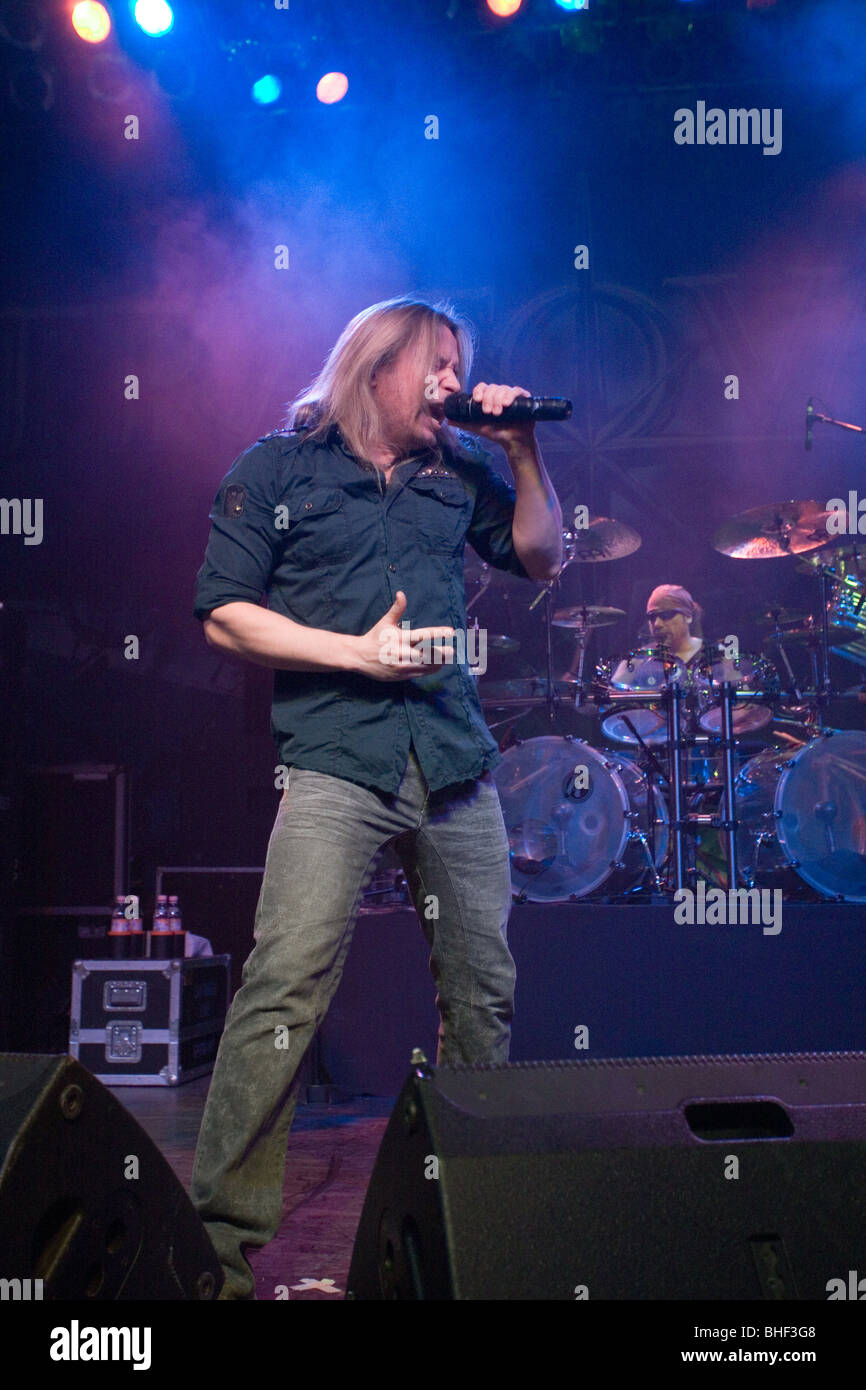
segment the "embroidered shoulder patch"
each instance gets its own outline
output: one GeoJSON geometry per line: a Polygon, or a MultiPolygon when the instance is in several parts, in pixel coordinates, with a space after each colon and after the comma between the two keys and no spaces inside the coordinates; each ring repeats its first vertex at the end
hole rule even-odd
{"type": "Polygon", "coordinates": [[[246,498],[246,489],[240,485],[232,485],[226,488],[223,507],[223,515],[229,517],[238,517],[243,514],[246,498]]]}

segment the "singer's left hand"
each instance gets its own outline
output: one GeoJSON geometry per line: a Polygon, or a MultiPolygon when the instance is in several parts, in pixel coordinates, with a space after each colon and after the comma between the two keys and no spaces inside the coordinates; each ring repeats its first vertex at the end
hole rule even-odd
{"type": "MultiPolygon", "coordinates": [[[[478,421],[462,421],[457,424],[458,429],[480,435],[507,448],[509,444],[527,443],[533,438],[535,422],[530,420],[521,422],[511,421],[500,425],[478,421]]],[[[504,407],[509,405],[519,396],[530,396],[531,392],[524,388],[478,382],[471,393],[474,400],[481,402],[482,408],[487,414],[499,415],[504,407]]]]}

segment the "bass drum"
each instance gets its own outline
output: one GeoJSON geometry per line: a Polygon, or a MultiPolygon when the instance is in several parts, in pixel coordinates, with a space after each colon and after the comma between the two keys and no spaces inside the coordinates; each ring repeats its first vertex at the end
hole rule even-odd
{"type": "Polygon", "coordinates": [[[736,777],[736,813],[740,826],[738,833],[738,854],[741,871],[749,883],[771,883],[789,869],[824,897],[866,903],[866,733],[859,731],[827,731],[799,749],[791,751],[765,750],[747,762],[736,777]]]}
{"type": "MultiPolygon", "coordinates": [[[[646,781],[638,768],[626,760],[610,759],[581,740],[550,736],[531,739],[509,748],[494,772],[509,838],[513,890],[534,902],[558,902],[584,897],[604,885],[607,892],[617,895],[639,885],[649,867],[646,781]]],[[[668,815],[663,799],[654,787],[655,867],[663,862],[668,850],[668,815]]]]}

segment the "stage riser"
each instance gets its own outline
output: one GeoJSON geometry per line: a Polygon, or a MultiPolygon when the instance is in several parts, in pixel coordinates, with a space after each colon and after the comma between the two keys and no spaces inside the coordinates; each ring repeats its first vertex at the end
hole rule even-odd
{"type": "MultiPolygon", "coordinates": [[[[751,1052],[866,1050],[866,906],[785,904],[779,935],[764,935],[761,926],[689,926],[675,924],[671,906],[515,905],[510,919],[509,941],[517,966],[517,999],[511,1051],[512,1061],[751,1052]],[[587,1027],[589,1048],[575,1048],[577,1027],[587,1027]]],[[[411,1048],[417,1044],[434,1060],[437,1022],[425,943],[412,910],[361,916],[342,982],[323,1029],[323,1058],[333,1081],[354,1092],[395,1095],[402,1085],[411,1048]]]]}

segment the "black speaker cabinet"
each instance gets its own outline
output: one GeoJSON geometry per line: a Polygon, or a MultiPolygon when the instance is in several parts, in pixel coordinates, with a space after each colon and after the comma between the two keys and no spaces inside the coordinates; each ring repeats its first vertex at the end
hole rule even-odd
{"type": "Polygon", "coordinates": [[[221,1267],[202,1223],[171,1167],[130,1114],[85,1068],[68,1056],[0,1054],[0,1264],[8,1292],[4,1296],[61,1300],[207,1300],[215,1298],[224,1281],[221,1267]]]}
{"type": "Polygon", "coordinates": [[[866,1053],[626,1059],[443,1068],[416,1065],[403,1087],[382,1142],[359,1223],[346,1296],[355,1299],[561,1300],[826,1300],[853,1269],[866,1275],[866,1053]]]}

